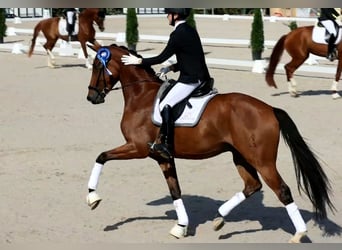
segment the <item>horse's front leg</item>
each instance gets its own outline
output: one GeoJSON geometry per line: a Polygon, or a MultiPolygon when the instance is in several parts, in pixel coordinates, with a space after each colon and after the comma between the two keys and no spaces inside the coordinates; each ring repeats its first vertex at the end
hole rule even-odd
{"type": "Polygon", "coordinates": [[[177,238],[184,238],[187,234],[187,230],[189,222],[188,216],[181,198],[181,192],[176,171],[175,163],[173,159],[169,162],[159,162],[159,164],[166,180],[171,195],[178,219],[178,223],[171,229],[169,233],[173,236],[177,238]]]}
{"type": "Polygon", "coordinates": [[[92,210],[96,208],[99,204],[101,200],[100,196],[98,195],[96,191],[98,184],[100,175],[102,171],[104,165],[108,160],[123,159],[146,158],[148,155],[148,148],[139,150],[134,144],[128,143],[117,148],[107,151],[101,153],[97,158],[92,170],[88,183],[88,190],[89,192],[86,198],[87,203],[91,208],[92,210]]]}
{"type": "Polygon", "coordinates": [[[88,69],[92,69],[92,61],[91,63],[92,58],[89,55],[87,51],[86,42],[87,41],[80,41],[81,47],[84,55],[85,61],[85,65],[88,69]]]}

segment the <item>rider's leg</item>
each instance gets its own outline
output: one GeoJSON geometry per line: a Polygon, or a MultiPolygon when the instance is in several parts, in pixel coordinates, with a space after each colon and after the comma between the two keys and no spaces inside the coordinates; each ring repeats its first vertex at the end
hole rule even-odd
{"type": "Polygon", "coordinates": [[[65,14],[67,14],[67,30],[69,38],[69,41],[71,41],[71,37],[73,30],[73,25],[74,13],[71,11],[69,11],[65,14]]]}
{"type": "Polygon", "coordinates": [[[170,159],[173,158],[173,148],[174,126],[174,122],[172,114],[172,109],[169,105],[165,105],[165,106],[161,112],[162,122],[160,129],[159,136],[160,143],[154,144],[151,148],[152,150],[156,152],[161,156],[166,159],[170,159]]]}
{"type": "Polygon", "coordinates": [[[328,40],[328,50],[326,58],[327,57],[330,61],[334,61],[332,60],[336,59],[336,53],[335,42],[337,37],[337,33],[334,22],[331,20],[325,20],[321,21],[322,24],[323,25],[330,35],[329,39],[328,40]]]}
{"type": "Polygon", "coordinates": [[[164,158],[169,160],[169,159],[173,158],[173,153],[174,121],[172,115],[172,107],[190,95],[200,84],[200,82],[196,83],[186,83],[188,84],[178,82],[168,93],[160,104],[161,113],[162,119],[162,124],[160,128],[159,139],[161,139],[156,141],[158,142],[151,145],[151,151],[154,151],[158,153],[164,158]]]}
{"type": "Polygon", "coordinates": [[[336,38],[333,33],[332,35],[331,33],[328,43],[328,51],[327,58],[331,61],[332,61],[337,58],[336,48],[335,44],[336,38]]]}

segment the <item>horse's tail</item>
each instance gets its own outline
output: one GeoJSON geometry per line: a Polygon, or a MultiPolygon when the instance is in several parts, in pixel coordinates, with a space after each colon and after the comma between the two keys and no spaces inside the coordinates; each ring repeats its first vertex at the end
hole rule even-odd
{"type": "Polygon", "coordinates": [[[41,22],[39,22],[35,27],[34,29],[32,41],[31,39],[31,45],[28,53],[28,57],[31,57],[35,46],[37,36],[38,36],[40,31],[42,30],[41,26],[41,22]]]}
{"type": "Polygon", "coordinates": [[[272,53],[270,58],[269,65],[266,72],[266,81],[269,86],[277,88],[277,86],[274,80],[274,77],[273,77],[277,66],[283,53],[284,49],[284,43],[287,36],[288,35],[283,35],[278,41],[273,49],[272,53]]]}
{"type": "Polygon", "coordinates": [[[310,149],[302,137],[294,122],[285,111],[277,108],[273,108],[274,113],[279,123],[280,129],[285,142],[289,146],[292,156],[294,162],[297,185],[299,192],[302,190],[306,193],[313,205],[315,210],[315,214],[317,218],[327,218],[327,213],[326,206],[328,206],[333,213],[335,209],[329,197],[329,193],[331,193],[331,187],[328,179],[314,153],[310,149]]]}

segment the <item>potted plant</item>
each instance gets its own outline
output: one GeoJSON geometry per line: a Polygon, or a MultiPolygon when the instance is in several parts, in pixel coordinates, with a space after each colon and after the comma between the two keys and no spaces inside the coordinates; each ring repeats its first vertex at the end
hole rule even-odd
{"type": "Polygon", "coordinates": [[[264,37],[263,20],[260,8],[255,8],[254,10],[252,26],[250,42],[252,53],[252,59],[255,60],[260,60],[261,58],[262,53],[264,49],[264,37]]]}
{"type": "Polygon", "coordinates": [[[6,25],[6,12],[4,8],[0,8],[0,43],[4,43],[4,38],[6,35],[7,26],[6,25]]]}
{"type": "Polygon", "coordinates": [[[135,8],[129,8],[127,9],[126,22],[126,41],[128,49],[136,51],[136,46],[138,42],[139,38],[138,27],[138,22],[135,8]]]}

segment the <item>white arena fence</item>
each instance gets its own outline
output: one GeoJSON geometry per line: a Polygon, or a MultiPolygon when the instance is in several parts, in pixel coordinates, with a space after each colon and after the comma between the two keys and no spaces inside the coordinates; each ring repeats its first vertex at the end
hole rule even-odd
{"type": "MultiPolygon", "coordinates": [[[[208,65],[217,67],[228,66],[248,68],[252,69],[252,72],[259,73],[264,73],[264,69],[268,66],[266,60],[260,60],[256,61],[210,58],[206,58],[208,65]]],[[[326,60],[325,58],[312,55],[309,58],[305,63],[309,65],[302,65],[297,71],[334,74],[336,73],[336,66],[317,66],[318,62],[317,60],[326,60]]],[[[84,58],[83,53],[78,42],[71,42],[69,44],[59,39],[54,50],[56,52],[61,56],[73,56],[78,55],[78,58],[84,58]]],[[[209,38],[202,38],[202,42],[204,45],[212,44],[229,46],[244,46],[248,47],[250,44],[250,40],[246,39],[231,39],[209,38]]],[[[122,43],[125,44],[125,33],[108,33],[102,32],[100,33],[96,33],[96,37],[99,42],[103,44],[100,39],[110,39],[115,40],[118,44],[122,43]]],[[[14,54],[28,53],[29,45],[24,45],[20,43],[16,43],[14,44],[0,44],[0,49],[10,50],[14,54]]],[[[278,17],[272,16],[270,17],[264,17],[264,20],[269,20],[270,22],[283,21],[297,21],[316,22],[317,18],[308,18],[278,17]]],[[[169,37],[165,36],[139,34],[139,41],[144,42],[159,42],[166,43],[169,37]]],[[[33,35],[33,29],[22,29],[11,27],[7,27],[7,36],[14,36],[22,34],[29,35],[33,35]]],[[[231,19],[252,19],[252,16],[219,15],[200,15],[201,17],[212,18],[220,18],[228,22],[231,19]]],[[[45,42],[45,38],[38,37],[36,43],[35,52],[46,52],[42,46],[45,42]]],[[[277,41],[265,40],[265,45],[266,49],[273,48],[276,42],[277,41]]],[[[280,63],[277,68],[277,72],[284,71],[283,66],[285,65],[280,63]]],[[[159,15],[143,15],[142,18],[155,17],[159,15]]],[[[142,53],[141,55],[145,57],[155,56],[153,55],[142,53]]],[[[176,60],[172,57],[166,64],[176,60]]],[[[93,51],[88,50],[89,54],[93,55],[93,51]]],[[[120,18],[120,16],[115,16],[112,18],[120,18]]]]}

